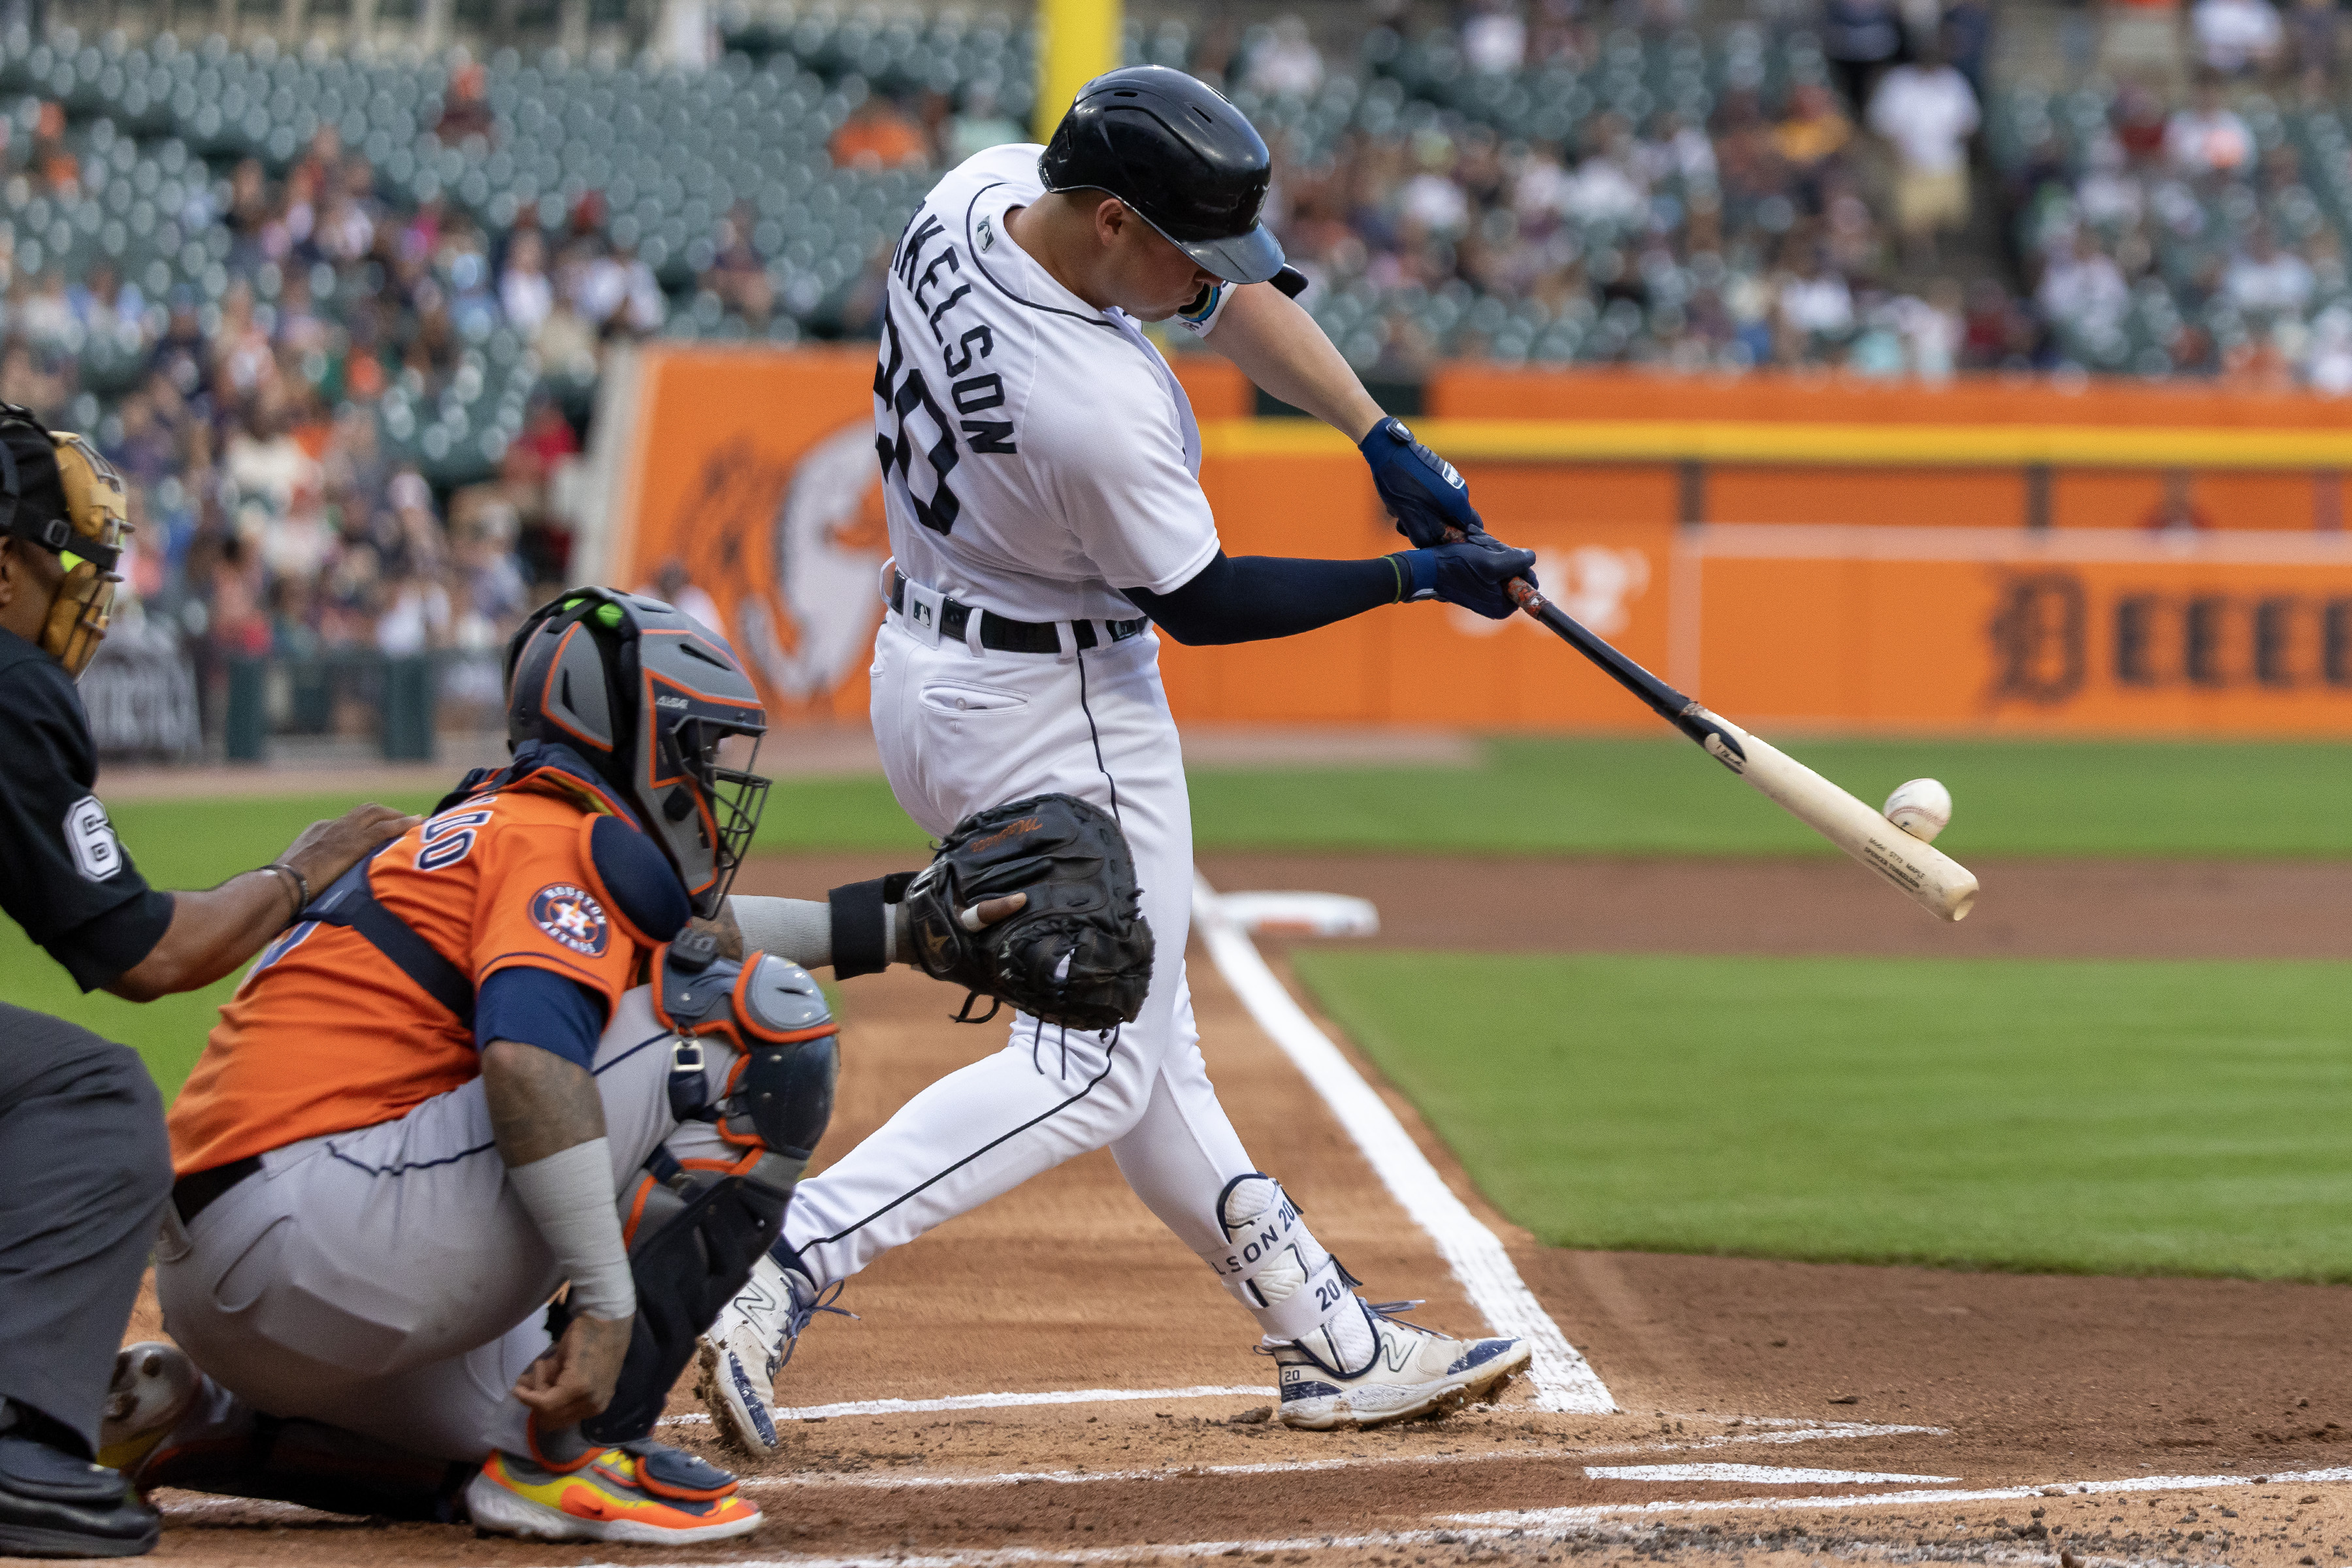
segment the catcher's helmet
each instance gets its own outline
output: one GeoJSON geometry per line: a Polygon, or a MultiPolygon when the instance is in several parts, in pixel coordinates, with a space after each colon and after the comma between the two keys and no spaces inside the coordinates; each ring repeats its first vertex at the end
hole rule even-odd
{"type": "Polygon", "coordinates": [[[1145,65],[1114,70],[1087,82],[1056,128],[1040,161],[1041,178],[1049,192],[1097,188],[1121,201],[1204,268],[1230,282],[1249,283],[1272,279],[1284,264],[1282,247],[1258,218],[1272,171],[1267,146],[1245,117],[1214,89],[1167,66],[1145,65]]]}
{"type": "Polygon", "coordinates": [[[596,586],[571,590],[534,613],[510,640],[506,656],[509,744],[536,740],[566,744],[593,764],[633,811],[677,872],[698,915],[716,915],[763,809],[769,781],[750,772],[766,721],[757,690],[722,638],[688,616],[657,600],[596,586]],[[754,742],[740,769],[720,766],[719,743],[738,734],[754,742]]]}
{"type": "Polygon", "coordinates": [[[58,556],[66,570],[37,642],[77,679],[86,668],[107,633],[120,574],[116,571],[129,532],[126,489],[119,472],[80,435],[47,429],[26,408],[0,403],[0,533],[40,547],[58,556]]]}

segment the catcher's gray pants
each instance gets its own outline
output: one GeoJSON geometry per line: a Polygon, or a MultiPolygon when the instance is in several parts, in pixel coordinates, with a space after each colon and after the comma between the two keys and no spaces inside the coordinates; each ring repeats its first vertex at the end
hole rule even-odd
{"type": "Polygon", "coordinates": [[[95,1447],[101,1406],[172,1178],[161,1097],[135,1053],[65,1020],[0,1003],[0,1396],[37,1411],[95,1447]]]}
{"type": "MultiPolygon", "coordinates": [[[[268,1415],[314,1419],[439,1459],[480,1459],[493,1447],[523,1452],[528,1409],[510,1395],[514,1381],[548,1345],[543,1310],[562,1273],[510,1187],[492,1139],[484,1091],[478,1079],[378,1126],[299,1142],[262,1156],[262,1169],[207,1205],[187,1226],[169,1213],[158,1258],[158,1284],[168,1330],[205,1372],[244,1402],[268,1415]]],[[[604,1105],[616,1194],[666,1139],[682,1158],[710,1154],[709,1129],[694,1122],[680,1135],[666,1094],[673,1037],[656,1022],[644,988],[625,994],[604,1034],[593,1068],[604,1105]]],[[[715,1097],[734,1053],[706,1041],[707,1078],[715,1097]]]]}

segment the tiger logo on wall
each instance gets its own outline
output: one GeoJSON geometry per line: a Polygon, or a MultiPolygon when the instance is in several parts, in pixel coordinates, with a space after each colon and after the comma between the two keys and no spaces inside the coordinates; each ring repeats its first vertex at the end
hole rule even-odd
{"type": "Polygon", "coordinates": [[[738,652],[747,659],[770,707],[846,717],[835,707],[845,683],[866,663],[882,608],[876,582],[888,545],[870,419],[861,418],[835,428],[789,459],[777,459],[743,436],[713,451],[670,531],[690,578],[716,600],[738,652]]]}

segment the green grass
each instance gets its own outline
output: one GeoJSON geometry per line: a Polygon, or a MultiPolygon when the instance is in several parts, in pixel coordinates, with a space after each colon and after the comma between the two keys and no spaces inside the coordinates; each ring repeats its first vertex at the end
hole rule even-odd
{"type": "MultiPolygon", "coordinates": [[[[1837,851],[1679,737],[1653,738],[1493,741],[1481,768],[1195,773],[1192,783],[1197,841],[1206,848],[1411,849],[1474,854],[1832,855],[1837,851]]],[[[1938,844],[1958,856],[2352,856],[2352,745],[2279,743],[2105,743],[1925,740],[1788,741],[1781,747],[1874,806],[1906,778],[1932,774],[1954,791],[1955,823],[1938,844]]]]}
{"type": "MultiPolygon", "coordinates": [[[[1196,839],[1204,849],[1402,850],[1460,854],[1826,855],[1835,851],[1679,739],[1660,737],[1496,740],[1475,768],[1203,770],[1192,775],[1196,839]]],[[[2352,813],[2340,808],[2352,772],[2352,746],[2284,743],[2112,743],[1916,740],[1790,742],[1787,748],[1874,804],[1903,778],[1932,773],[1954,787],[1958,813],[1942,844],[1962,858],[2053,854],[2246,857],[2352,855],[2352,813]]],[[[310,796],[123,803],[113,816],[136,860],[159,887],[202,887],[275,857],[302,823],[348,807],[349,796],[310,796]]],[[[183,1079],[229,985],[137,1007],[101,995],[81,999],[54,964],[0,921],[0,996],[75,1019],[141,1049],[168,1089],[183,1079]]],[[[773,788],[756,846],[764,851],[846,847],[905,852],[914,865],[927,844],[877,776],[783,781],[773,788]]],[[[433,797],[416,795],[387,803],[419,809],[433,797]]]]}
{"type": "MultiPolygon", "coordinates": [[[[1476,768],[1197,770],[1191,775],[1196,843],[1204,849],[1410,850],[1460,854],[1835,855],[1832,847],[1678,737],[1495,740],[1476,768]]],[[[1955,792],[1956,822],[1939,843],[1958,856],[2352,856],[2352,746],[2336,744],[1965,741],[1958,740],[1788,741],[1784,748],[1874,806],[1907,777],[1937,775],[1955,792]]],[[[921,848],[924,841],[876,777],[780,784],[760,833],[761,847],[921,848]]]]}
{"type": "Polygon", "coordinates": [[[2321,963],[2079,963],[1405,953],[1319,949],[1296,954],[1298,973],[1456,1152],[1485,1194],[1547,1243],[1576,1247],[2040,1270],[2352,1280],[2352,1053],[2344,1049],[2345,967],[2321,963]]]}

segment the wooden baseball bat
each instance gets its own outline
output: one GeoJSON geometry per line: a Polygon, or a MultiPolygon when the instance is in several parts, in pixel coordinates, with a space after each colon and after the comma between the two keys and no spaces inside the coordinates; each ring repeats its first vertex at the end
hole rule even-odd
{"type": "Polygon", "coordinates": [[[1933,847],[1916,838],[1824,777],[1672,688],[1553,605],[1524,579],[1514,579],[1507,587],[1521,610],[1567,642],[1749,784],[1942,919],[1957,923],[1969,913],[1979,888],[1976,876],[1933,847]]]}

